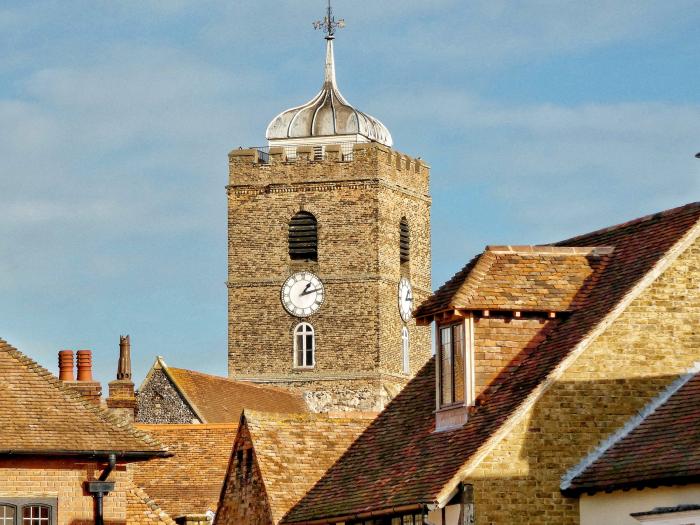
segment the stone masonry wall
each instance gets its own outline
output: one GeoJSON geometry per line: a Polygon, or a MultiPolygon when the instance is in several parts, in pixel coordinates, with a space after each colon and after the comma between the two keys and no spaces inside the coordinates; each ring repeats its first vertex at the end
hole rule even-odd
{"type": "Polygon", "coordinates": [[[700,359],[700,242],[696,242],[640,296],[628,308],[577,360],[564,374],[558,383],[550,388],[515,429],[490,452],[466,482],[474,483],[477,524],[579,524],[578,499],[562,497],[559,489],[561,476],[622,425],[670,383],[700,359]]]}
{"type": "Polygon", "coordinates": [[[245,427],[241,428],[234,445],[234,451],[227,475],[216,517],[213,525],[272,525],[272,515],[264,485],[263,480],[254,455],[251,460],[247,460],[248,454],[254,454],[250,435],[245,427]],[[238,450],[243,452],[239,455],[238,450]]]}
{"type": "Polygon", "coordinates": [[[196,415],[174,387],[163,370],[155,369],[137,395],[137,414],[136,421],[140,423],[163,424],[189,424],[195,422],[201,422],[196,415]]]}
{"type": "MultiPolygon", "coordinates": [[[[22,459],[0,460],[0,502],[5,498],[56,498],[58,505],[57,513],[58,525],[85,525],[94,523],[94,499],[82,489],[86,480],[96,480],[101,473],[96,463],[83,460],[63,459],[50,459],[39,457],[22,459]]],[[[106,525],[125,524],[127,519],[126,510],[126,498],[127,476],[126,469],[122,466],[112,472],[109,479],[116,482],[115,491],[104,497],[104,516],[106,525]]]]}
{"type": "Polygon", "coordinates": [[[411,374],[403,375],[401,330],[403,326],[398,309],[398,284],[402,275],[411,279],[417,304],[430,294],[430,199],[428,195],[428,166],[377,144],[356,145],[353,161],[343,161],[332,151],[324,161],[314,161],[301,155],[295,162],[287,162],[273,149],[270,164],[257,163],[257,150],[235,150],[230,154],[229,219],[229,377],[274,382],[321,392],[319,404],[326,406],[326,394],[338,391],[340,409],[368,404],[364,383],[355,399],[346,397],[349,382],[381,382],[388,377],[386,388],[373,386],[375,408],[384,392],[397,392],[430,356],[430,328],[408,323],[411,345],[411,374]],[[325,302],[317,313],[305,320],[313,325],[316,335],[316,366],[310,370],[293,368],[293,331],[300,321],[284,311],[280,299],[280,289],[287,276],[301,269],[315,272],[325,284],[325,302]],[[288,224],[292,216],[301,210],[312,212],[318,221],[318,261],[306,263],[288,259],[288,224]],[[408,217],[411,235],[411,262],[401,267],[399,259],[399,226],[402,216],[408,217]],[[328,388],[327,378],[345,382],[341,389],[328,388]],[[319,388],[312,386],[319,379],[319,388]]]}

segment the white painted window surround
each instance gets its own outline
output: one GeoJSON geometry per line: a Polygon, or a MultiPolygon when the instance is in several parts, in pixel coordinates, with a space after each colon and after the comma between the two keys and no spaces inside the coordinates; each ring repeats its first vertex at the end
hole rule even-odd
{"type": "Polygon", "coordinates": [[[410,346],[409,333],[408,329],[405,325],[402,329],[402,343],[403,365],[403,373],[407,375],[410,374],[410,346]]]}
{"type": "Polygon", "coordinates": [[[293,337],[294,343],[294,366],[297,368],[313,368],[315,365],[315,332],[313,326],[307,322],[302,322],[295,327],[293,337]]]}

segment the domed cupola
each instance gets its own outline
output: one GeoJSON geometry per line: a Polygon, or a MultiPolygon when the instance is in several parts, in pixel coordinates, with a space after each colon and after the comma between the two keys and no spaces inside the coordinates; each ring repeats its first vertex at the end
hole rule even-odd
{"type": "Polygon", "coordinates": [[[360,111],[349,104],[339,91],[336,81],[333,44],[335,27],[342,27],[342,21],[335,22],[329,7],[328,17],[322,22],[317,23],[317,27],[323,27],[326,31],[326,56],[324,82],[321,91],[311,100],[303,105],[286,110],[274,118],[267,128],[266,137],[271,145],[326,144],[336,144],[352,142],[377,142],[391,147],[393,142],[390,132],[379,120],[360,111]]]}

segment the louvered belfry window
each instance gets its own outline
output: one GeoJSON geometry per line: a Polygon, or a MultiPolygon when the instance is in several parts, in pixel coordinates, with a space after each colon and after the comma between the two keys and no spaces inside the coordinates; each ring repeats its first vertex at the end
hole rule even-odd
{"type": "Polygon", "coordinates": [[[302,211],[293,216],[289,225],[289,255],[292,260],[298,260],[317,261],[318,236],[317,233],[317,221],[312,213],[302,211]]]}
{"type": "Polygon", "coordinates": [[[410,236],[409,227],[407,219],[403,217],[400,223],[400,263],[407,263],[410,258],[410,236]]]}

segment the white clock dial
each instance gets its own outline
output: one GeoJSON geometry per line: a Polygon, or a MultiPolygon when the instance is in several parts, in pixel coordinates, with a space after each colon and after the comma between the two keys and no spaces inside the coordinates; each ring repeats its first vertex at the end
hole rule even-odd
{"type": "Polygon", "coordinates": [[[296,317],[307,317],[317,312],[324,300],[325,294],[324,287],[320,279],[312,273],[304,271],[295,273],[288,278],[283,285],[281,291],[281,300],[284,307],[290,314],[296,317]]]}
{"type": "Polygon", "coordinates": [[[399,283],[398,292],[398,306],[400,315],[404,322],[408,322],[410,320],[413,309],[413,294],[411,285],[407,278],[402,278],[399,283]]]}

